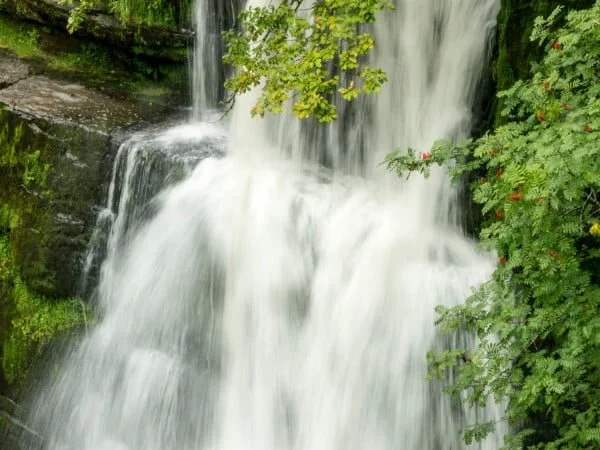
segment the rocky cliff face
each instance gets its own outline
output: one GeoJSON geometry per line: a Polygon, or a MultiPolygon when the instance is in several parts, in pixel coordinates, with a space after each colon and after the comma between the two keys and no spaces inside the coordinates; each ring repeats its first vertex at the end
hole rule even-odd
{"type": "Polygon", "coordinates": [[[34,384],[30,375],[36,366],[49,363],[44,356],[49,344],[61,336],[70,336],[83,324],[86,307],[76,298],[87,246],[100,206],[104,203],[114,155],[124,128],[158,120],[173,113],[173,107],[155,98],[116,89],[96,82],[89,84],[75,81],[72,73],[48,70],[38,59],[21,59],[9,50],[0,50],[0,362],[0,398],[6,398],[0,405],[0,448],[15,448],[15,437],[35,439],[35,434],[21,425],[18,408],[6,408],[11,402],[6,397],[24,397],[34,384]]]}

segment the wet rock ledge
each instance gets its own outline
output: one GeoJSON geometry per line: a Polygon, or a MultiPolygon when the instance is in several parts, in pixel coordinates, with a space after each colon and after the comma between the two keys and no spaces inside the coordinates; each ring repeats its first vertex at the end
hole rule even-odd
{"type": "Polygon", "coordinates": [[[20,223],[10,230],[14,253],[23,279],[35,290],[46,295],[62,297],[75,294],[82,252],[95,219],[97,206],[104,202],[105,187],[111,170],[114,133],[124,127],[156,120],[172,112],[171,108],[163,104],[144,103],[133,97],[114,95],[70,81],[52,78],[44,74],[37,74],[32,66],[7,51],[0,50],[0,207],[9,208],[20,223]]]}

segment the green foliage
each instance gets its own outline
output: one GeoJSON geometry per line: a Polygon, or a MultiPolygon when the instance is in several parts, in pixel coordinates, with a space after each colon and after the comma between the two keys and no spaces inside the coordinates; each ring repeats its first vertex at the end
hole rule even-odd
{"type": "Polygon", "coordinates": [[[52,58],[48,65],[49,68],[61,71],[81,71],[82,68],[86,68],[86,70],[99,75],[105,75],[109,73],[113,70],[113,64],[107,51],[103,48],[97,45],[91,44],[86,44],[81,46],[80,52],[67,52],[61,53],[52,58]]]}
{"type": "Polygon", "coordinates": [[[175,23],[173,7],[170,2],[163,0],[111,0],[108,7],[124,22],[139,23],[169,26],[175,23]]]}
{"type": "MultiPolygon", "coordinates": [[[[454,158],[456,163],[452,171],[456,176],[476,168],[483,176],[473,184],[474,200],[482,206],[485,220],[481,233],[482,245],[498,252],[499,260],[493,278],[460,306],[453,308],[438,307],[439,324],[448,334],[466,330],[476,333],[479,343],[475,349],[456,349],[448,353],[429,353],[434,372],[441,373],[451,365],[458,374],[448,391],[474,404],[507,400],[506,419],[519,433],[507,438],[507,448],[588,449],[600,447],[600,208],[600,2],[589,9],[568,14],[564,28],[557,31],[553,25],[558,10],[547,20],[537,19],[531,38],[544,46],[547,55],[535,68],[531,81],[520,81],[500,95],[505,107],[502,113],[508,122],[480,139],[455,145],[447,142],[437,143],[427,161],[419,160],[414,152],[408,155],[392,154],[387,159],[388,166],[402,175],[408,170],[426,171],[429,165],[454,158]]],[[[469,438],[481,438],[491,430],[490,424],[479,424],[469,438]]]]}
{"type": "Polygon", "coordinates": [[[73,32],[80,28],[85,18],[86,14],[95,9],[107,10],[115,14],[121,22],[125,23],[166,26],[171,26],[175,25],[175,17],[174,9],[170,1],[164,0],[60,0],[61,3],[66,4],[73,5],[67,27],[69,32],[73,32]]]}
{"type": "Polygon", "coordinates": [[[0,170],[4,169],[14,173],[18,173],[22,179],[23,186],[26,188],[43,188],[46,183],[46,179],[50,169],[49,165],[42,162],[42,150],[37,150],[21,151],[18,147],[22,140],[24,131],[22,125],[12,127],[10,123],[6,122],[0,129],[0,142],[5,143],[0,154],[0,170]]]}
{"type": "Polygon", "coordinates": [[[17,276],[12,293],[16,308],[15,316],[12,321],[12,330],[8,339],[4,342],[2,367],[6,378],[10,383],[17,383],[23,380],[34,357],[40,354],[47,345],[60,334],[68,332],[84,324],[85,316],[84,307],[79,299],[72,299],[57,301],[34,295],[28,289],[17,276]]]}
{"type": "MultiPolygon", "coordinates": [[[[539,16],[548,16],[558,5],[564,5],[563,11],[557,23],[561,23],[567,9],[579,9],[588,8],[593,5],[594,0],[501,0],[502,7],[498,17],[498,52],[497,59],[492,68],[493,77],[498,91],[502,91],[511,87],[517,80],[529,78],[532,63],[541,59],[543,55],[543,48],[530,40],[535,18],[539,16]]],[[[498,126],[506,122],[499,112],[503,109],[502,99],[495,106],[495,124],[498,126]]]]}
{"type": "MultiPolygon", "coordinates": [[[[18,270],[12,252],[10,240],[8,235],[0,236],[0,296],[0,306],[5,316],[10,316],[10,330],[2,330],[2,368],[5,379],[10,383],[17,384],[25,379],[28,369],[36,355],[40,354],[49,343],[58,336],[84,324],[86,313],[85,308],[79,299],[57,300],[49,299],[34,294],[27,288],[18,275],[18,270]],[[3,297],[8,293],[8,298],[3,297]]],[[[4,206],[1,214],[9,215],[4,206]]]]}
{"type": "Polygon", "coordinates": [[[23,58],[41,56],[42,52],[39,46],[39,35],[38,31],[23,24],[16,22],[0,18],[0,48],[4,48],[12,50],[18,56],[23,58]]]}
{"type": "Polygon", "coordinates": [[[394,7],[389,0],[318,0],[309,8],[303,8],[306,2],[302,0],[286,0],[275,6],[248,9],[239,16],[239,29],[225,33],[227,52],[223,60],[237,70],[226,82],[226,87],[235,95],[244,93],[260,85],[261,93],[252,111],[252,115],[264,116],[265,112],[278,113],[283,112],[286,102],[291,99],[293,112],[300,118],[314,117],[324,124],[338,118],[333,96],[336,91],[346,100],[353,100],[361,94],[378,92],[387,78],[384,72],[365,63],[365,57],[375,45],[373,37],[367,32],[363,32],[365,25],[373,23],[379,11],[394,7]]]}

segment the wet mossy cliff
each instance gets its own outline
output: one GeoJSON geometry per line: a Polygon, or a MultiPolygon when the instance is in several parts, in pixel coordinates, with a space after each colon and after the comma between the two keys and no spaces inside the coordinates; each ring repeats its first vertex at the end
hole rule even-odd
{"type": "MultiPolygon", "coordinates": [[[[126,129],[180,114],[176,106],[184,104],[187,93],[185,58],[173,59],[187,52],[187,43],[180,42],[167,53],[153,54],[152,47],[127,48],[134,43],[104,41],[98,36],[73,36],[54,24],[22,20],[22,9],[19,14],[0,13],[0,449],[19,449],[18,442],[36,435],[20,423],[21,409],[13,400],[20,400],[33,390],[40,371],[54,371],[57,363],[50,358],[56,347],[81,332],[93,317],[79,295],[79,285],[87,248],[99,211],[104,204],[115,153],[126,129]]],[[[141,24],[135,33],[140,36],[147,32],[141,24]]],[[[12,5],[31,5],[36,2],[20,1],[12,5]]],[[[4,0],[0,5],[5,8],[10,2],[4,0]]]]}

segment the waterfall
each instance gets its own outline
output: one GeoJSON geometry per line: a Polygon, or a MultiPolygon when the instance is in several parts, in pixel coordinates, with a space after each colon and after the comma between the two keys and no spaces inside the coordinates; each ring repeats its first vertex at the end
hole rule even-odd
{"type": "MultiPolygon", "coordinates": [[[[113,261],[117,256],[117,251],[136,231],[140,225],[152,217],[154,210],[153,199],[161,190],[185,178],[200,161],[209,156],[221,156],[225,147],[225,135],[222,128],[214,124],[201,123],[192,125],[183,125],[168,127],[155,126],[135,134],[121,143],[116,154],[105,208],[99,212],[97,222],[89,244],[79,291],[84,298],[91,298],[94,294],[93,290],[98,278],[101,264],[106,259],[113,261]]],[[[111,266],[106,264],[103,269],[108,270],[111,266]]]]}
{"type": "Polygon", "coordinates": [[[223,94],[224,71],[220,61],[223,54],[224,46],[221,36],[224,30],[230,28],[235,19],[235,14],[239,10],[242,0],[194,0],[194,8],[192,23],[196,30],[192,57],[190,63],[192,94],[192,108],[191,117],[192,121],[197,122],[201,120],[214,119],[214,112],[219,109],[223,94]]]}
{"type": "Polygon", "coordinates": [[[203,114],[209,109],[215,109],[218,105],[219,88],[215,88],[219,82],[220,63],[218,65],[218,43],[220,39],[218,32],[216,11],[211,7],[210,0],[195,0],[195,5],[193,17],[193,24],[196,30],[194,46],[194,55],[192,59],[192,118],[196,121],[200,120],[203,114]]]}
{"type": "MultiPolygon", "coordinates": [[[[463,449],[460,429],[478,419],[502,421],[502,408],[470,409],[442,393],[440,384],[426,381],[426,350],[470,343],[472,337],[442,338],[434,327],[436,304],[455,305],[464,301],[471,288],[490,277],[494,259],[477,251],[454,218],[456,196],[442,169],[433,171],[430,179],[399,180],[379,166],[384,154],[396,147],[426,149],[438,138],[457,138],[469,134],[473,102],[499,6],[499,0],[397,0],[397,10],[381,15],[374,32],[378,43],[373,63],[386,69],[391,80],[379,95],[343,109],[341,122],[321,129],[289,118],[250,119],[249,106],[256,94],[251,92],[239,99],[230,121],[228,154],[222,158],[198,156],[182,182],[153,182],[151,214],[139,216],[136,204],[148,202],[148,195],[131,196],[132,173],[141,173],[146,181],[154,170],[137,170],[142,141],[134,139],[115,164],[115,173],[126,172],[124,188],[113,188],[108,204],[113,224],[97,292],[100,317],[81,345],[74,349],[55,381],[39,395],[31,424],[42,433],[50,450],[155,450],[176,449],[237,450],[318,450],[463,449]]],[[[167,148],[177,148],[183,134],[179,129],[150,138],[167,148]]],[[[502,447],[503,426],[475,448],[494,450],[502,447]]],[[[202,86],[213,93],[219,90],[206,73],[202,86]]],[[[198,16],[210,14],[203,1],[197,1],[198,16]]],[[[267,5],[268,0],[249,0],[249,6],[267,5]]],[[[198,34],[210,33],[198,25],[198,34]]]]}

